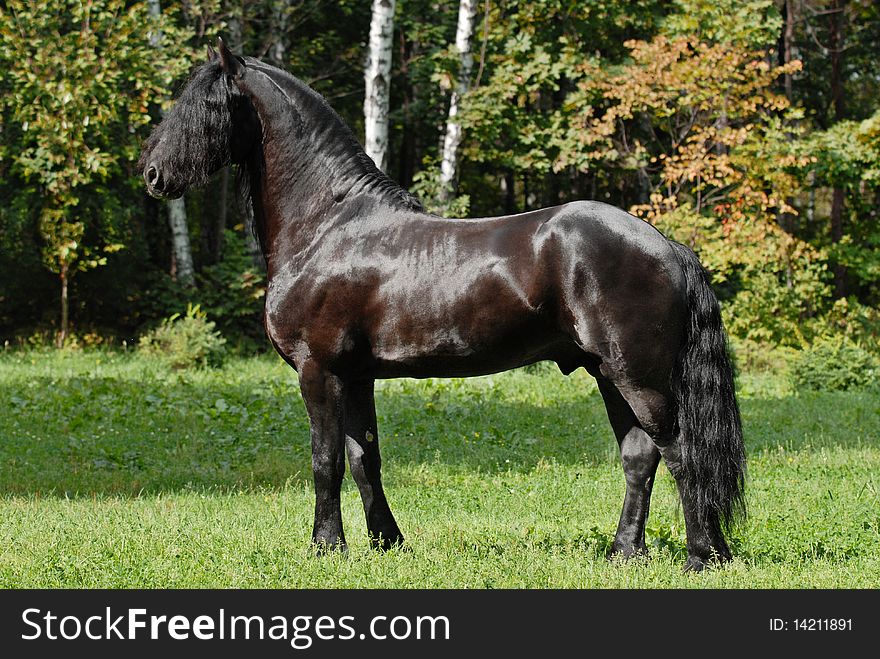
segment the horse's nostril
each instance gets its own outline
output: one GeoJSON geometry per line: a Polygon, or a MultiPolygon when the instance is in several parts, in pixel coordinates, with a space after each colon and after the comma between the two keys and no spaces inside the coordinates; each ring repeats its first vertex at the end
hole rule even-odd
{"type": "Polygon", "coordinates": [[[162,178],[158,169],[155,166],[151,165],[146,170],[144,176],[146,181],[150,187],[159,190],[161,189],[162,178]]]}

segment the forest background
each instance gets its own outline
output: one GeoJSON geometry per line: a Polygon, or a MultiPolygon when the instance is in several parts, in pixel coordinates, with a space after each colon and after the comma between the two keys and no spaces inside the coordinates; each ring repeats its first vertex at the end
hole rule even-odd
{"type": "MultiPolygon", "coordinates": [[[[543,0],[539,2],[398,0],[393,8],[386,172],[436,212],[454,217],[514,213],[580,199],[596,199],[627,209],[696,250],[713,279],[739,362],[749,366],[809,350],[876,376],[880,319],[880,6],[869,0],[543,0]],[[460,130],[452,182],[442,174],[452,97],[460,130]],[[471,4],[469,53],[456,46],[460,5],[471,4]]],[[[175,205],[149,198],[135,166],[141,143],[218,34],[236,51],[285,68],[322,93],[361,139],[364,134],[365,73],[373,7],[364,0],[211,0],[171,3],[112,0],[12,0],[0,10],[0,344],[14,346],[129,346],[179,313],[204,322],[232,351],[266,351],[261,321],[265,274],[249,228],[247,207],[236,199],[234,173],[225,170],[175,205]]]]}

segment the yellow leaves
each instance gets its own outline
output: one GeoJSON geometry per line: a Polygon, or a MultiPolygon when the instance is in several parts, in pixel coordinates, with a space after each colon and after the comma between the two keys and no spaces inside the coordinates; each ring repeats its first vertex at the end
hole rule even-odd
{"type": "Polygon", "coordinates": [[[706,44],[694,39],[670,39],[658,37],[650,41],[627,41],[633,61],[612,76],[593,75],[579,82],[577,94],[584,98],[602,99],[589,110],[589,120],[581,124],[587,135],[579,134],[573,140],[580,147],[587,162],[604,161],[634,169],[642,168],[654,187],[647,203],[634,206],[632,212],[653,221],[685,205],[700,212],[724,213],[725,224],[748,223],[790,209],[785,200],[793,183],[785,168],[797,165],[797,158],[778,145],[784,144],[784,131],[767,128],[789,104],[786,98],[772,90],[778,76],[801,69],[800,61],[773,68],[761,55],[727,43],[706,44]],[[642,135],[648,126],[652,140],[642,144],[633,137],[642,135]]]}

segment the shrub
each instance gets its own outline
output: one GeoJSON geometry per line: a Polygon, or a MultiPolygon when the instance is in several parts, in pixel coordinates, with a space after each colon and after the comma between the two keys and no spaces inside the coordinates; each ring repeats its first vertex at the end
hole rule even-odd
{"type": "Polygon", "coordinates": [[[241,233],[227,230],[224,234],[224,259],[218,263],[207,267],[198,275],[198,299],[204,309],[217,324],[222,333],[241,347],[255,347],[261,351],[268,348],[262,320],[266,280],[265,271],[255,265],[241,233]]]}
{"type": "Polygon", "coordinates": [[[880,357],[880,309],[861,304],[856,298],[848,298],[842,298],[835,301],[828,313],[821,318],[822,326],[816,333],[825,336],[842,336],[861,346],[868,348],[876,356],[880,357]]]}
{"type": "Polygon", "coordinates": [[[780,346],[767,343],[761,343],[747,339],[739,339],[734,337],[730,339],[729,347],[737,373],[764,373],[783,374],[788,373],[791,361],[801,352],[793,348],[786,346],[780,346]]]}
{"type": "Polygon", "coordinates": [[[880,375],[880,361],[873,355],[848,339],[839,337],[818,339],[810,348],[804,350],[793,360],[791,373],[795,386],[814,390],[835,391],[863,388],[876,384],[880,375]]]}
{"type": "Polygon", "coordinates": [[[139,350],[144,354],[154,356],[174,369],[197,367],[216,367],[222,364],[225,351],[224,346],[226,341],[215,329],[215,323],[207,320],[205,313],[201,311],[199,306],[189,304],[185,316],[175,314],[165,320],[156,328],[141,337],[139,343],[139,350]]]}
{"type": "Polygon", "coordinates": [[[224,257],[219,263],[206,266],[196,274],[196,287],[188,287],[176,282],[166,273],[153,273],[143,286],[143,293],[139,299],[139,312],[142,319],[155,319],[165,317],[189,303],[197,304],[216,324],[217,328],[228,341],[227,347],[246,352],[264,351],[269,348],[263,327],[262,316],[266,283],[265,272],[255,265],[246,245],[245,239],[240,231],[225,230],[224,235],[224,257]]]}

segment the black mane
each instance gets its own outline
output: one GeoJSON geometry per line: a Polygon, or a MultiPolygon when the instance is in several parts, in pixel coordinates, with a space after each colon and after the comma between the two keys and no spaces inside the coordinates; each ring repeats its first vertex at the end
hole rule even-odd
{"type": "MultiPolygon", "coordinates": [[[[341,187],[348,190],[348,194],[367,192],[377,195],[393,206],[404,210],[423,211],[423,206],[419,200],[380,170],[366,153],[352,131],[323,97],[290,73],[249,56],[245,61],[246,66],[268,76],[289,99],[293,109],[299,116],[297,123],[297,145],[308,145],[312,151],[330,156],[333,164],[334,187],[341,187]]],[[[239,178],[254,185],[254,172],[249,172],[250,176],[239,178]]],[[[252,168],[255,163],[248,163],[247,168],[252,168]]]]}

